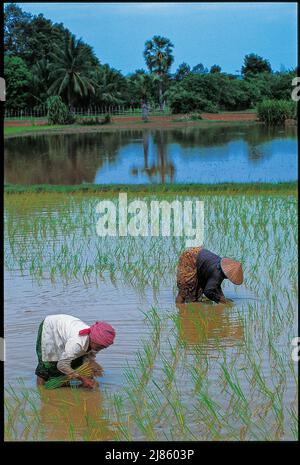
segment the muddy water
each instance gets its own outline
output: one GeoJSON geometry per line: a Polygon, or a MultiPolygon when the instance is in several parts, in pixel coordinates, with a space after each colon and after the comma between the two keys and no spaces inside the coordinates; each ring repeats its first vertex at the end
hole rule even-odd
{"type": "Polygon", "coordinates": [[[17,386],[17,377],[21,377],[29,387],[34,387],[36,381],[34,372],[37,362],[35,350],[36,335],[40,322],[48,315],[60,313],[71,314],[90,324],[99,319],[109,322],[117,330],[116,344],[98,354],[97,359],[104,369],[103,377],[99,378],[101,385],[116,388],[122,384],[122,371],[127,360],[132,363],[142,338],[148,336],[149,332],[145,323],[143,313],[153,306],[159,307],[162,314],[167,311],[179,312],[183,322],[180,337],[190,346],[200,342],[194,317],[195,309],[202,315],[200,320],[204,327],[206,350],[213,350],[220,342],[225,348],[239,344],[243,339],[243,327],[235,308],[243,303],[257,299],[255,295],[242,286],[235,290],[228,284],[232,289],[225,294],[236,302],[231,306],[204,304],[195,304],[179,308],[175,306],[172,287],[162,288],[158,296],[154,296],[151,288],[145,289],[145,296],[142,297],[131,288],[119,281],[115,287],[107,276],[100,286],[86,285],[75,281],[64,287],[58,284],[52,285],[47,281],[37,284],[28,276],[9,276],[7,273],[5,281],[5,304],[6,352],[5,381],[17,386]]]}
{"type": "MultiPolygon", "coordinates": [[[[74,389],[64,388],[50,391],[40,388],[37,406],[44,434],[44,440],[82,440],[86,426],[85,419],[87,415],[94,424],[89,430],[89,440],[112,440],[116,437],[113,428],[114,422],[101,418],[106,406],[102,392],[116,393],[126,385],[124,377],[124,367],[128,365],[136,366],[136,354],[141,345],[141,341],[151,337],[142,312],[146,312],[154,305],[158,308],[161,316],[171,311],[178,312],[182,321],[181,328],[177,335],[179,343],[186,344],[188,353],[192,356],[195,348],[200,346],[209,357],[215,358],[221,347],[234,355],[238,347],[243,345],[244,335],[243,321],[237,311],[238,302],[256,299],[256,297],[244,288],[239,288],[238,292],[228,290],[227,295],[237,301],[230,306],[205,304],[196,304],[175,308],[172,288],[162,288],[158,296],[154,297],[151,289],[146,289],[144,298],[121,282],[114,287],[108,278],[98,287],[91,285],[87,286],[74,282],[65,287],[58,285],[53,286],[46,282],[38,285],[29,277],[7,276],[5,282],[6,310],[5,314],[6,344],[5,385],[10,384],[19,393],[19,377],[28,389],[36,389],[36,380],[34,372],[37,362],[35,343],[38,324],[48,315],[58,313],[67,313],[78,317],[89,324],[100,319],[110,322],[116,330],[117,335],[114,345],[98,354],[97,360],[103,369],[103,376],[97,378],[99,386],[91,392],[79,388],[74,395],[74,389]],[[75,428],[71,436],[69,428],[70,422],[75,428]],[[203,329],[199,335],[199,326],[203,329]]],[[[179,378],[178,383],[183,397],[188,401],[191,383],[187,384],[185,378],[179,378]]],[[[158,359],[156,374],[159,378],[163,376],[161,360],[158,359]]],[[[136,432],[136,439],[144,438],[136,432]]],[[[211,376],[211,380],[217,383],[218,379],[211,376]]]]}
{"type": "MultiPolygon", "coordinates": [[[[115,328],[117,333],[115,344],[98,354],[97,360],[103,368],[103,376],[98,378],[99,389],[92,393],[82,391],[74,413],[70,390],[64,389],[40,396],[38,407],[47,438],[66,439],[66,430],[52,420],[61,414],[56,413],[58,404],[70,408],[76,435],[84,428],[80,421],[83,410],[95,417],[94,404],[101,411],[107,407],[106,393],[122,393],[128,382],[124,372],[127,366],[138,367],[137,355],[145,340],[153,341],[153,332],[147,323],[143,312],[149,315],[153,306],[163,322],[157,354],[148,386],[154,388],[152,381],[161,382],[166,376],[166,361],[174,364],[175,381],[165,389],[176,386],[182,403],[187,411],[186,422],[198,439],[206,439],[203,418],[196,417],[201,406],[195,386],[195,371],[207,368],[196,383],[205,385],[202,395],[209,394],[230,420],[232,430],[239,437],[245,425],[230,410],[233,404],[229,387],[224,381],[224,370],[227,369],[248,400],[253,417],[252,434],[265,421],[264,428],[269,428],[267,439],[292,439],[290,408],[295,408],[297,394],[291,357],[291,339],[297,335],[296,315],[297,303],[297,262],[296,205],[295,198],[275,196],[271,198],[238,196],[233,198],[210,197],[206,199],[206,244],[209,249],[228,255],[241,257],[244,267],[245,281],[242,286],[234,286],[226,280],[223,286],[225,295],[234,301],[228,305],[217,305],[207,302],[176,307],[174,302],[176,293],[175,278],[176,263],[184,244],[168,238],[156,238],[154,245],[148,238],[100,239],[95,235],[94,199],[87,197],[74,201],[70,198],[64,206],[51,200],[47,206],[47,197],[37,196],[37,205],[33,204],[34,196],[28,199],[27,209],[20,204],[20,197],[14,198],[20,208],[16,209],[13,196],[8,200],[6,220],[10,233],[5,242],[6,271],[5,276],[5,330],[6,346],[5,383],[19,390],[18,378],[22,378],[26,386],[34,390],[36,361],[35,344],[38,325],[48,314],[65,313],[77,316],[89,324],[100,319],[110,322],[115,328]],[[276,413],[270,407],[270,398],[264,395],[265,388],[251,364],[255,360],[258,372],[267,387],[267,395],[276,391],[281,396],[279,405],[283,410],[284,434],[276,425],[276,413]],[[71,257],[83,257],[83,262],[78,264],[77,276],[73,276],[73,261],[68,265],[71,276],[65,277],[64,265],[71,257]],[[87,280],[85,272],[85,263],[97,266],[87,280]],[[37,277],[34,271],[40,266],[44,271],[43,277],[37,277]],[[51,265],[56,265],[51,280],[49,274],[51,265]],[[175,359],[171,357],[170,342],[174,348],[175,359]],[[100,254],[102,262],[97,261],[96,249],[100,254]],[[179,316],[178,324],[174,324],[174,316],[179,316]],[[225,223],[224,218],[232,218],[230,223],[225,223]],[[39,201],[44,210],[40,212],[39,201]]],[[[176,418],[164,408],[167,414],[156,427],[157,439],[172,439],[172,434],[176,434],[176,418]]],[[[110,437],[115,420],[114,416],[90,434],[100,434],[102,439],[110,437]]],[[[146,434],[134,428],[133,439],[144,439],[146,434]]],[[[224,439],[233,439],[232,433],[224,431],[224,439]]],[[[126,412],[132,412],[133,407],[129,405],[126,412]]],[[[175,392],[171,390],[169,394],[170,400],[175,392]]],[[[259,438],[264,439],[262,433],[258,430],[259,438]]]]}

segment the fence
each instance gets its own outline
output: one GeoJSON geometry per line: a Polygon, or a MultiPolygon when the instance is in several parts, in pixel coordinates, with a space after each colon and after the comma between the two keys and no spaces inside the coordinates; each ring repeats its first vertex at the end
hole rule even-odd
{"type": "MultiPolygon", "coordinates": [[[[90,117],[103,116],[107,114],[114,116],[142,116],[142,111],[140,107],[128,106],[124,106],[120,105],[118,106],[92,107],[85,108],[73,107],[72,106],[71,111],[74,116],[86,117],[90,117]]],[[[5,118],[10,119],[17,119],[40,118],[47,118],[47,106],[36,108],[31,108],[19,109],[15,110],[5,108],[5,118]]],[[[150,110],[150,116],[159,116],[163,115],[167,116],[170,115],[170,111],[168,107],[166,107],[162,110],[158,107],[151,107],[150,110]]]]}

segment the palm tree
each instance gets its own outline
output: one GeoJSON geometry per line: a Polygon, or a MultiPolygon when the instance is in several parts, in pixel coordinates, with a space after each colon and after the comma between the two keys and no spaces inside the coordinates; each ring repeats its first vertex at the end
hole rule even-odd
{"type": "Polygon", "coordinates": [[[147,100],[148,86],[149,88],[148,80],[148,76],[145,74],[137,74],[134,79],[133,82],[134,87],[136,94],[137,95],[143,100],[147,100]]]}
{"type": "Polygon", "coordinates": [[[167,75],[174,60],[174,57],[172,53],[174,45],[172,43],[169,39],[161,36],[153,36],[152,40],[147,40],[145,44],[144,56],[145,60],[150,72],[155,74],[157,78],[158,83],[159,95],[159,99],[160,109],[162,110],[164,105],[163,90],[163,82],[167,75]]]}
{"type": "Polygon", "coordinates": [[[184,63],[180,64],[174,76],[176,81],[181,81],[187,76],[191,73],[191,69],[189,65],[187,63],[183,62],[184,63]]]}
{"type": "Polygon", "coordinates": [[[93,80],[95,84],[95,101],[100,102],[105,105],[115,105],[122,104],[123,100],[122,96],[126,90],[127,85],[126,80],[120,71],[119,71],[111,67],[107,64],[99,66],[95,70],[93,76],[93,80]]]}
{"type": "Polygon", "coordinates": [[[146,74],[146,72],[142,70],[138,70],[132,75],[128,79],[128,83],[131,99],[140,103],[141,100],[147,102],[151,99],[153,92],[154,88],[153,83],[153,75],[146,74]]]}
{"type": "Polygon", "coordinates": [[[73,105],[76,96],[82,97],[87,96],[89,92],[95,93],[93,78],[91,78],[92,64],[92,59],[91,50],[82,43],[81,39],[76,40],[74,35],[66,32],[64,47],[61,49],[57,46],[54,52],[50,53],[49,57],[51,61],[49,78],[53,81],[48,90],[49,95],[66,95],[67,101],[69,106],[73,105]]]}
{"type": "Polygon", "coordinates": [[[31,94],[33,95],[34,99],[38,101],[39,104],[45,104],[47,97],[48,90],[49,84],[49,75],[50,71],[49,66],[49,62],[46,58],[42,58],[42,59],[38,61],[33,65],[32,70],[32,90],[31,94]]]}

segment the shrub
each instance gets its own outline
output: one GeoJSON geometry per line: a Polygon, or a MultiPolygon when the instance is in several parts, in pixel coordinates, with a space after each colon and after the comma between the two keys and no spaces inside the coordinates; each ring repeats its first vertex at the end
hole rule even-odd
{"type": "Polygon", "coordinates": [[[4,57],[4,76],[7,86],[6,92],[7,91],[5,107],[14,110],[19,110],[31,105],[32,103],[30,91],[30,84],[32,80],[32,74],[29,68],[23,59],[17,56],[8,55],[4,57]]]}
{"type": "Polygon", "coordinates": [[[74,123],[75,119],[69,111],[67,107],[63,102],[60,96],[52,96],[47,99],[47,108],[48,110],[47,115],[49,124],[70,124],[74,123]]]}
{"type": "Polygon", "coordinates": [[[111,118],[109,114],[108,114],[102,119],[98,117],[89,117],[77,118],[76,121],[78,124],[83,125],[102,125],[107,124],[111,122],[111,118]]]}
{"type": "Polygon", "coordinates": [[[186,113],[188,114],[181,115],[176,118],[172,119],[172,121],[179,122],[186,122],[191,121],[202,120],[203,119],[201,115],[197,113],[186,113]]]}
{"type": "Polygon", "coordinates": [[[259,119],[269,125],[274,125],[283,124],[286,119],[295,119],[296,117],[297,107],[295,102],[291,100],[264,100],[258,105],[257,110],[258,115],[259,119]]]}
{"type": "Polygon", "coordinates": [[[188,113],[200,111],[213,112],[218,112],[218,107],[206,99],[199,96],[195,93],[180,89],[180,91],[170,92],[168,96],[168,103],[170,107],[173,114],[188,113]]]}
{"type": "Polygon", "coordinates": [[[207,112],[208,113],[218,113],[219,109],[218,110],[218,106],[213,103],[209,101],[205,100],[203,104],[203,111],[207,112]]]}
{"type": "Polygon", "coordinates": [[[76,121],[76,123],[82,125],[100,125],[101,123],[101,119],[98,117],[84,117],[78,118],[77,116],[76,121]]]}
{"type": "Polygon", "coordinates": [[[76,122],[76,118],[69,110],[65,119],[64,125],[65,124],[74,124],[76,122]]]}
{"type": "Polygon", "coordinates": [[[103,124],[107,124],[111,123],[111,116],[108,114],[106,114],[102,123],[103,124]]]}
{"type": "Polygon", "coordinates": [[[193,113],[191,114],[190,115],[190,119],[193,120],[202,120],[202,116],[198,113],[193,113]]]}

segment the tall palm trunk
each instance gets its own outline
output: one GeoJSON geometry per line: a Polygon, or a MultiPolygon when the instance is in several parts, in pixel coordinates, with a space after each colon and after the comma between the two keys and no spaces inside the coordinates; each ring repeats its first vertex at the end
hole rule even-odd
{"type": "Polygon", "coordinates": [[[69,84],[68,86],[68,93],[67,91],[68,105],[69,109],[70,109],[72,105],[71,96],[71,89],[69,84]]]}
{"type": "Polygon", "coordinates": [[[163,89],[163,84],[161,78],[159,81],[159,103],[160,109],[162,112],[164,108],[164,104],[163,89]]]}

